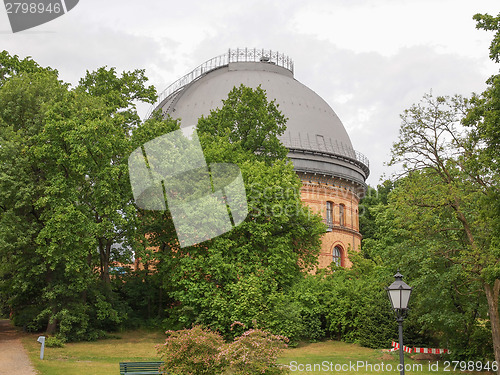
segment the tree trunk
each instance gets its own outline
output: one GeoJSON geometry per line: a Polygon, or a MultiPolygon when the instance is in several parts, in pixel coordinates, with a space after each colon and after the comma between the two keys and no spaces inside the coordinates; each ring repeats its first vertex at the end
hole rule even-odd
{"type": "Polygon", "coordinates": [[[100,263],[100,268],[101,272],[100,276],[103,283],[106,291],[109,291],[111,288],[111,283],[109,271],[109,264],[111,248],[112,242],[109,240],[100,238],[99,241],[100,263]]]}
{"type": "Polygon", "coordinates": [[[51,311],[51,315],[49,316],[49,320],[47,325],[46,332],[47,335],[53,335],[56,333],[57,325],[57,320],[55,317],[56,312],[57,314],[56,307],[52,307],[51,311]]]}
{"type": "MultiPolygon", "coordinates": [[[[487,298],[489,315],[491,325],[492,333],[492,337],[494,353],[496,362],[500,364],[500,324],[498,304],[499,302],[500,280],[496,279],[493,286],[487,283],[484,284],[485,292],[487,298]]],[[[500,375],[500,367],[497,371],[497,374],[500,375]]]]}
{"type": "MultiPolygon", "coordinates": [[[[53,335],[56,333],[57,327],[57,318],[56,320],[55,316],[57,313],[57,309],[56,302],[52,299],[48,302],[50,309],[51,313],[50,313],[46,329],[46,334],[49,335],[53,335]]],[[[46,277],[46,283],[49,287],[50,291],[53,292],[52,282],[53,278],[53,273],[54,272],[49,269],[47,274],[46,277]]]]}

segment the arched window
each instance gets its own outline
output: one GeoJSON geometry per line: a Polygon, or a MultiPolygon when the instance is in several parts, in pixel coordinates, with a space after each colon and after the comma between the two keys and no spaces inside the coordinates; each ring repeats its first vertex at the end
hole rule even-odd
{"type": "Polygon", "coordinates": [[[327,201],[326,204],[326,222],[329,227],[332,227],[333,225],[333,202],[329,201],[327,201]]]}
{"type": "Polygon", "coordinates": [[[339,225],[341,226],[345,226],[345,206],[344,204],[340,204],[339,207],[339,225]]]}
{"type": "Polygon", "coordinates": [[[339,246],[335,246],[333,249],[332,257],[332,261],[338,266],[342,266],[342,252],[340,247],[339,246]]]}

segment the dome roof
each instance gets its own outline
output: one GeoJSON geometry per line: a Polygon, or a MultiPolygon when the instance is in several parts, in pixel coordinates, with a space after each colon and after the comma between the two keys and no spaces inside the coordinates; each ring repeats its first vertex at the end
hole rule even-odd
{"type": "Polygon", "coordinates": [[[211,110],[221,107],[228,94],[233,88],[241,84],[254,88],[260,85],[266,91],[268,100],[275,99],[280,111],[288,118],[286,132],[280,138],[290,151],[289,156],[292,160],[297,171],[308,173],[318,173],[342,177],[362,185],[369,174],[368,161],[364,156],[354,150],[349,137],[340,119],[329,105],[319,95],[293,78],[293,64],[288,57],[271,51],[248,49],[230,50],[227,55],[219,56],[206,62],[165,90],[160,97],[160,102],[155,108],[161,108],[164,114],[169,114],[174,118],[181,118],[181,127],[195,125],[202,115],[208,115],[211,110]]]}

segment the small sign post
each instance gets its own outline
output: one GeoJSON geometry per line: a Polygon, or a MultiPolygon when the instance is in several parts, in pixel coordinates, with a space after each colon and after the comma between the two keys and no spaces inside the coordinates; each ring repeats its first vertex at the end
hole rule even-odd
{"type": "Polygon", "coordinates": [[[45,336],[39,336],[37,340],[41,345],[40,359],[43,360],[44,354],[45,340],[45,336]]]}

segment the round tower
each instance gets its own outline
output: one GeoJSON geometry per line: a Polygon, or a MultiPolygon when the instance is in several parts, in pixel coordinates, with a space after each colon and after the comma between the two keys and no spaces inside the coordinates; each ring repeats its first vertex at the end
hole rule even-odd
{"type": "Polygon", "coordinates": [[[319,259],[319,268],[325,268],[332,262],[348,268],[350,264],[347,254],[348,249],[358,250],[361,242],[361,236],[359,232],[358,207],[359,201],[366,191],[365,181],[369,174],[369,163],[366,157],[353,149],[351,141],[340,119],[329,105],[317,94],[294,78],[293,61],[287,56],[271,50],[241,48],[243,49],[231,49],[225,54],[212,58],[172,84],[160,94],[158,103],[150,110],[161,109],[164,114],[181,120],[181,126],[190,126],[197,123],[199,117],[208,115],[211,110],[222,107],[222,101],[235,86],[243,85],[254,88],[260,85],[266,92],[269,100],[275,99],[280,109],[288,119],[286,132],[279,138],[289,150],[289,156],[302,183],[301,193],[302,201],[321,214],[328,229],[322,239],[322,249],[319,259]]]}

